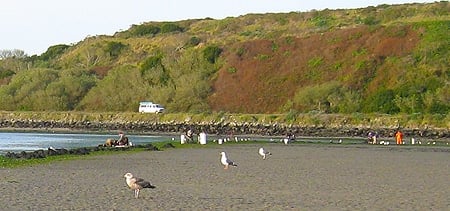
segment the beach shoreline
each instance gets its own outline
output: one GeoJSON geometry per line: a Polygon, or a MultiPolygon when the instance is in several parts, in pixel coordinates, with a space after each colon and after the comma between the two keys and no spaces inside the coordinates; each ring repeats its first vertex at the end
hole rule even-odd
{"type": "Polygon", "coordinates": [[[262,145],[255,143],[247,144],[222,145],[194,148],[166,149],[162,151],[150,151],[97,156],[88,156],[82,159],[55,162],[51,163],[10,169],[6,168],[0,169],[0,183],[2,187],[0,201],[4,209],[21,210],[48,209],[53,210],[68,209],[75,210],[86,209],[115,210],[275,210],[365,210],[369,209],[382,210],[446,210],[450,205],[450,184],[448,184],[449,151],[448,147],[421,147],[354,145],[332,145],[267,143],[262,145]],[[132,191],[127,188],[123,175],[128,172],[150,181],[158,188],[142,190],[140,199],[134,199],[132,191]],[[220,151],[226,151],[230,158],[237,163],[238,167],[224,170],[218,159],[220,151]],[[274,154],[266,160],[262,160],[256,152],[261,145],[274,154]]]}

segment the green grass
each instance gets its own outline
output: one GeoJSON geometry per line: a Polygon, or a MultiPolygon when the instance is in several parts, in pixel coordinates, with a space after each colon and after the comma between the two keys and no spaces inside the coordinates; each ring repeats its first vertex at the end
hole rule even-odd
{"type": "Polygon", "coordinates": [[[0,156],[0,168],[13,168],[17,167],[30,166],[40,164],[47,164],[49,163],[63,161],[79,159],[85,159],[92,156],[105,155],[110,155],[120,153],[133,153],[138,152],[144,150],[141,148],[134,148],[129,150],[114,151],[116,150],[94,151],[90,152],[90,154],[86,155],[77,155],[71,154],[61,155],[47,156],[44,158],[22,159],[8,158],[4,156],[0,156]]]}
{"type": "MultiPolygon", "coordinates": [[[[125,150],[121,150],[121,148],[111,148],[107,150],[96,151],[92,151],[87,155],[76,155],[72,154],[60,155],[47,156],[44,158],[22,159],[8,158],[4,156],[0,155],[0,168],[12,168],[28,166],[44,164],[48,164],[54,162],[66,161],[71,160],[82,159],[86,159],[93,156],[111,155],[115,155],[119,153],[124,154],[136,153],[146,151],[146,147],[132,147],[125,150]]],[[[217,146],[217,144],[209,141],[206,145],[194,144],[181,144],[180,142],[170,141],[164,141],[160,142],[156,142],[150,143],[154,146],[163,151],[173,149],[171,148],[166,148],[163,146],[169,143],[173,145],[175,149],[198,148],[211,148],[217,146]]],[[[242,142],[238,143],[233,142],[229,142],[225,145],[230,145],[250,143],[254,143],[257,141],[250,141],[246,142],[242,142]]],[[[262,144],[262,141],[257,142],[262,144]]]]}

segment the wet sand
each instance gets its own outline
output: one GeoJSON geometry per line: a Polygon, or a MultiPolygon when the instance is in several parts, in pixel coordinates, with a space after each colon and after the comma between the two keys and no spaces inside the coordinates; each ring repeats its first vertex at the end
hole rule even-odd
{"type": "Polygon", "coordinates": [[[274,154],[264,161],[258,154],[259,144],[219,145],[213,147],[190,149],[167,149],[163,151],[152,151],[136,153],[86,157],[85,159],[55,162],[48,164],[10,169],[0,169],[0,203],[2,210],[450,210],[450,147],[425,147],[352,145],[290,144],[271,143],[262,145],[274,154]],[[132,191],[127,188],[123,175],[128,172],[151,181],[158,188],[142,190],[139,199],[135,199],[132,191]],[[225,170],[218,160],[220,151],[226,151],[231,159],[237,163],[238,167],[225,170]]]}

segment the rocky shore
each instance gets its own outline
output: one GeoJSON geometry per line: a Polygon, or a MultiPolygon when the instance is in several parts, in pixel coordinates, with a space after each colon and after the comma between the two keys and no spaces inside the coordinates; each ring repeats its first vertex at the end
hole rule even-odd
{"type": "Polygon", "coordinates": [[[116,122],[110,121],[106,122],[98,121],[55,121],[28,119],[0,119],[0,130],[29,130],[52,131],[62,130],[104,132],[122,130],[132,133],[141,134],[182,133],[190,129],[197,133],[203,131],[209,134],[224,135],[232,134],[237,135],[279,136],[284,136],[287,134],[292,134],[298,137],[360,137],[365,138],[369,132],[373,131],[378,133],[381,138],[393,137],[398,128],[404,133],[406,137],[416,137],[424,139],[450,139],[450,129],[444,129],[415,128],[369,127],[360,127],[344,125],[338,126],[329,126],[325,125],[309,126],[292,125],[275,123],[270,124],[256,123],[216,122],[199,123],[181,122],[172,121],[168,122],[136,121],[122,122],[116,122]]]}

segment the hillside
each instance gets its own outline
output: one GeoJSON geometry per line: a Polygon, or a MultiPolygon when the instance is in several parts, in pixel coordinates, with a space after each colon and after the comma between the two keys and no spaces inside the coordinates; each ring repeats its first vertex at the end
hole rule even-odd
{"type": "Polygon", "coordinates": [[[43,54],[30,56],[4,50],[0,62],[0,110],[49,111],[136,111],[139,101],[153,101],[164,105],[169,113],[179,112],[276,113],[371,113],[404,114],[425,113],[448,115],[450,109],[449,30],[450,26],[449,3],[444,1],[428,4],[381,5],[375,7],[344,10],[329,10],[272,14],[251,14],[219,20],[209,19],[187,20],[175,22],[150,22],[133,26],[112,36],[101,35],[87,38],[73,45],[64,44],[52,46],[43,54]]]}

